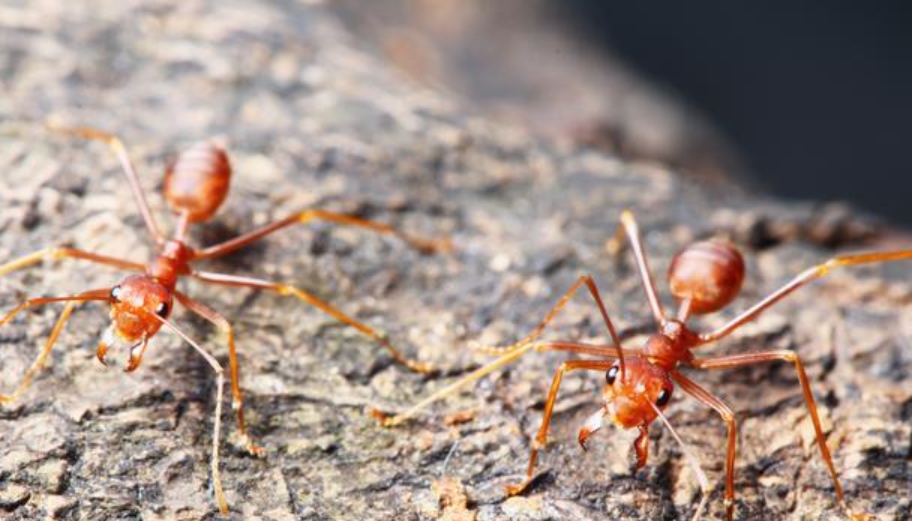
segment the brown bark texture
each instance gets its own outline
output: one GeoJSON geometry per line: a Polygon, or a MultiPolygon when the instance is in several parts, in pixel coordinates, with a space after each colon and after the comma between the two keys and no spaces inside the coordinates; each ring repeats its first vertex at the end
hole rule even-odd
{"type": "MultiPolygon", "coordinates": [[[[150,241],[115,160],[105,146],[49,134],[39,124],[48,118],[111,130],[126,140],[160,224],[172,225],[159,191],[165,164],[173,154],[197,140],[211,138],[227,145],[234,168],[231,194],[213,220],[192,230],[194,245],[210,244],[305,207],[320,207],[374,218],[422,235],[451,237],[457,249],[449,255],[422,256],[396,240],[321,223],[289,229],[207,266],[210,270],[261,276],[301,286],[387,333],[411,355],[438,365],[442,373],[427,378],[402,369],[377,344],[292,298],[186,282],[180,288],[224,314],[236,326],[250,430],[268,455],[254,459],[240,447],[229,407],[225,409],[222,472],[233,520],[513,520],[688,519],[700,495],[680,448],[658,423],[650,431],[650,463],[639,472],[632,469],[634,433],[605,428],[582,451],[574,438],[583,420],[598,408],[602,374],[567,375],[558,402],[550,441],[539,461],[541,476],[526,495],[506,500],[503,487],[521,478],[551,377],[564,354],[532,354],[397,429],[381,429],[365,411],[370,405],[397,411],[487,360],[471,344],[505,345],[527,334],[580,274],[594,275],[621,330],[648,324],[651,317],[628,252],[614,259],[603,248],[625,207],[636,212],[665,304],[671,304],[663,277],[673,253],[694,239],[727,235],[743,249],[749,271],[744,289],[730,309],[697,321],[705,329],[719,324],[806,267],[842,251],[909,246],[909,237],[842,206],[784,203],[719,184],[703,185],[657,163],[635,162],[558,139],[538,139],[522,128],[493,122],[466,103],[406,79],[368,51],[321,2],[253,2],[189,1],[112,2],[0,1],[0,259],[6,261],[46,246],[65,245],[146,262],[150,241]]],[[[136,374],[94,360],[94,345],[109,321],[105,305],[89,304],[76,310],[47,366],[20,402],[0,408],[0,519],[123,520],[217,519],[208,473],[216,378],[203,359],[175,336],[159,332],[136,374]]],[[[912,289],[909,263],[839,270],[784,302],[710,351],[714,354],[793,348],[806,363],[850,506],[885,519],[912,518],[912,289]]],[[[831,482],[821,461],[793,367],[774,363],[738,370],[687,374],[732,404],[739,421],[736,519],[841,519],[831,482]]],[[[42,264],[0,279],[0,309],[9,310],[28,296],[60,295],[117,284],[122,275],[108,268],[67,260],[42,264]]],[[[697,454],[713,485],[707,518],[721,518],[725,427],[716,414],[678,393],[668,409],[669,419],[697,454]]],[[[17,384],[52,328],[59,304],[30,310],[0,330],[0,390],[10,392],[17,384]]],[[[594,305],[582,294],[557,319],[550,338],[607,342],[594,305]]],[[[213,327],[178,309],[172,318],[225,364],[228,352],[213,327]]]]}

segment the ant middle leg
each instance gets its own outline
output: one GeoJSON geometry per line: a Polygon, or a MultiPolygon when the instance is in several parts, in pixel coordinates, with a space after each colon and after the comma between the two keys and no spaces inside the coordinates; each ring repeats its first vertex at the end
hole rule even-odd
{"type": "Polygon", "coordinates": [[[522,348],[538,339],[547,327],[563,309],[580,288],[586,286],[596,303],[603,320],[615,346],[620,347],[621,341],[605,307],[594,279],[589,275],[583,275],[568,289],[534,330],[522,340],[505,347],[474,347],[474,349],[487,354],[498,355],[503,355],[522,348]]]}
{"type": "Polygon", "coordinates": [[[229,365],[232,393],[232,405],[236,415],[238,428],[241,439],[249,453],[258,456],[264,454],[264,449],[254,444],[247,431],[244,413],[243,396],[240,384],[239,365],[236,351],[235,336],[230,322],[221,315],[204,304],[195,300],[180,292],[175,292],[175,297],[186,308],[214,325],[225,334],[229,352],[229,365]]]}
{"type": "Polygon", "coordinates": [[[452,246],[449,240],[433,240],[421,238],[406,234],[387,224],[338,213],[315,209],[308,209],[266,225],[258,229],[218,244],[200,250],[195,253],[191,262],[195,262],[222,256],[253,243],[271,234],[294,224],[302,224],[312,221],[318,220],[367,229],[382,234],[396,237],[412,247],[423,253],[446,252],[451,251],[452,246]]]}
{"type": "Polygon", "coordinates": [[[378,331],[350,317],[338,309],[302,289],[286,284],[248,277],[196,271],[192,273],[192,276],[202,281],[226,286],[243,287],[272,291],[283,296],[293,296],[333,317],[340,322],[355,329],[374,340],[389,352],[394,359],[412,371],[425,374],[433,372],[433,368],[429,364],[411,359],[401,352],[389,339],[386,334],[378,331]]]}
{"type": "Polygon", "coordinates": [[[72,258],[110,266],[123,270],[142,271],[145,266],[133,262],[71,248],[57,247],[50,247],[18,258],[0,265],[0,276],[4,276],[14,271],[32,266],[44,260],[57,260],[65,258],[72,258]]]}
{"type": "Polygon", "coordinates": [[[912,250],[896,250],[898,251],[879,252],[845,255],[834,257],[827,261],[807,269],[796,276],[790,281],[745,311],[714,331],[699,335],[700,344],[704,345],[716,341],[729,335],[740,327],[754,319],[764,311],[789,295],[813,281],[827,275],[833,268],[845,266],[887,262],[912,259],[912,250]]]}

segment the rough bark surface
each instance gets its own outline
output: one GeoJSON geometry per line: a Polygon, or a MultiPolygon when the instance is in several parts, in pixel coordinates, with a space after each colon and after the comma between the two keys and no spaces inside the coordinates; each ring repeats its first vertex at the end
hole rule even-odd
{"type": "MultiPolygon", "coordinates": [[[[664,295],[663,273],[673,253],[692,239],[718,234],[733,236],[744,248],[749,272],[743,295],[729,311],[702,321],[710,327],[837,249],[907,245],[910,241],[875,239],[880,225],[840,208],[785,204],[722,188],[697,187],[661,166],[627,163],[602,153],[530,138],[523,130],[496,125],[438,93],[411,85],[364,51],[324,7],[306,2],[100,2],[42,0],[0,3],[0,113],[3,117],[0,175],[0,259],[10,259],[49,245],[68,245],[142,261],[150,255],[146,234],[115,161],[103,146],[51,136],[33,125],[51,117],[117,131],[128,143],[158,216],[168,212],[156,192],[167,157],[193,141],[211,137],[227,143],[234,165],[233,191],[215,220],[193,231],[196,244],[211,243],[305,206],[361,212],[425,235],[451,235],[458,249],[450,256],[421,256],[395,241],[321,224],[289,230],[209,266],[221,271],[265,276],[303,286],[387,332],[411,354],[439,365],[448,376],[426,378],[404,371],[370,341],[296,301],[258,293],[188,284],[183,288],[232,319],[238,330],[251,433],[270,451],[265,459],[250,458],[239,446],[228,411],[222,470],[233,519],[303,520],[534,519],[686,519],[697,504],[698,491],[679,448],[661,427],[652,428],[650,463],[640,472],[631,471],[631,434],[608,429],[593,438],[586,453],[575,444],[576,428],[599,404],[600,375],[571,375],[565,380],[549,445],[540,461],[543,476],[526,496],[505,500],[502,487],[521,476],[549,381],[562,356],[534,354],[400,429],[380,429],[363,411],[369,404],[400,409],[485,359],[469,350],[470,341],[505,345],[531,330],[557,298],[582,272],[595,275],[621,328],[647,323],[649,314],[631,262],[611,260],[602,249],[624,207],[636,211],[664,295]],[[472,421],[446,422],[448,414],[474,410],[472,421]]],[[[108,322],[105,306],[90,304],[76,311],[49,364],[20,402],[0,409],[0,519],[218,519],[209,489],[208,463],[215,392],[211,369],[188,346],[162,332],[134,375],[100,366],[93,356],[95,341],[108,322]]],[[[912,517],[912,346],[909,263],[841,271],[778,306],[713,353],[793,348],[805,359],[851,506],[889,520],[912,517]]],[[[738,411],[741,447],[737,465],[738,519],[839,519],[831,482],[818,455],[794,371],[782,363],[735,371],[692,375],[738,411]]],[[[106,268],[67,261],[45,264],[0,280],[0,306],[8,310],[28,295],[56,295],[116,284],[120,275],[106,268]]],[[[712,412],[678,395],[669,409],[670,420],[698,453],[713,483],[710,516],[720,517],[724,426],[712,412]]],[[[0,330],[0,383],[5,393],[16,385],[52,326],[58,306],[31,311],[0,330]]],[[[583,295],[559,319],[552,337],[602,340],[602,325],[583,295]]],[[[213,328],[179,311],[174,318],[224,362],[228,355],[213,328]]]]}

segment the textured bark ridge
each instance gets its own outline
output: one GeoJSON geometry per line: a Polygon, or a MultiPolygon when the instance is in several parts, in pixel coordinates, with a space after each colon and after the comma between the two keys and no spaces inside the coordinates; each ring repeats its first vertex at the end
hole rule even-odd
{"type": "MultiPolygon", "coordinates": [[[[696,238],[724,233],[741,243],[749,266],[746,287],[732,310],[703,320],[710,327],[774,288],[800,269],[845,249],[910,244],[878,235],[879,225],[843,209],[778,203],[723,187],[699,187],[661,166],[630,163],[603,153],[530,137],[524,130],[496,125],[445,96],[408,83],[366,52],[325,8],[310,2],[60,2],[48,0],[2,6],[0,193],[0,259],[11,259],[47,245],[68,245],[143,261],[149,253],[145,231],[114,160],[104,147],[49,135],[29,124],[51,117],[116,131],[127,141],[157,213],[165,210],[157,191],[168,155],[207,136],[227,144],[234,165],[233,190],[214,220],[194,231],[196,244],[213,242],[307,205],[356,212],[426,235],[451,235],[458,250],[449,256],[422,256],[395,241],[322,224],[290,230],[209,266],[215,270],[264,276],[303,286],[389,334],[410,353],[441,366],[444,376],[427,378],[404,371],[373,343],[296,300],[188,283],[183,289],[230,317],[237,328],[252,435],[269,450],[266,459],[251,458],[240,448],[227,411],[222,472],[234,519],[303,520],[533,519],[685,519],[695,508],[699,492],[678,446],[658,424],[651,431],[649,465],[638,473],[631,470],[631,433],[605,429],[582,452],[575,442],[576,429],[599,405],[600,374],[566,377],[549,445],[539,461],[543,476],[526,496],[505,500],[502,488],[521,476],[552,372],[562,356],[534,354],[400,429],[381,429],[363,411],[368,405],[402,408],[486,359],[467,348],[472,340],[501,345],[525,335],[581,272],[595,275],[620,328],[647,323],[650,315],[630,261],[609,259],[603,247],[624,207],[637,212],[655,273],[663,274],[674,251],[696,238]]],[[[0,409],[0,519],[215,519],[207,469],[215,390],[211,369],[188,346],[162,332],[134,375],[98,365],[91,349],[107,322],[105,307],[90,303],[76,311],[47,368],[19,403],[0,409]]],[[[840,271],[788,300],[712,352],[794,348],[806,362],[851,506],[887,520],[911,517],[912,295],[907,264],[840,271]]],[[[792,367],[772,364],[730,372],[691,374],[739,412],[741,442],[737,477],[738,519],[839,519],[830,481],[814,447],[811,426],[792,367]]],[[[116,284],[120,275],[106,268],[68,261],[49,263],[0,280],[0,306],[7,311],[28,295],[54,295],[116,284]]],[[[713,413],[678,395],[668,409],[670,420],[697,453],[713,484],[710,514],[720,517],[724,426],[713,413]]],[[[4,392],[14,388],[52,326],[58,306],[27,313],[0,330],[0,383],[4,392]]],[[[556,321],[555,338],[604,340],[602,327],[588,299],[581,297],[556,321]]],[[[206,324],[178,311],[174,319],[224,362],[228,356],[219,336],[206,324]]]]}

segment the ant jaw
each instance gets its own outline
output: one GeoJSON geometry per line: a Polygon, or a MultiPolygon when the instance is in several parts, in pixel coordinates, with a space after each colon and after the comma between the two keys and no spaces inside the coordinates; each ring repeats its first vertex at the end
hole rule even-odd
{"type": "Polygon", "coordinates": [[[136,370],[140,366],[145,351],[148,344],[148,339],[144,338],[143,340],[130,347],[129,359],[123,372],[130,373],[136,370]],[[139,352],[137,355],[137,348],[139,348],[139,352]]]}
{"type": "Polygon", "coordinates": [[[587,418],[583,425],[580,429],[578,435],[578,441],[582,449],[585,451],[587,450],[586,442],[588,438],[602,427],[604,417],[607,412],[607,410],[603,407],[587,418]]]}
{"type": "Polygon", "coordinates": [[[114,335],[113,324],[107,328],[103,334],[96,351],[96,357],[103,366],[108,366],[106,359],[105,360],[110,345],[114,343],[115,340],[114,335]]]}
{"type": "MultiPolygon", "coordinates": [[[[110,347],[120,341],[115,332],[115,325],[113,324],[107,328],[103,334],[96,350],[96,357],[104,366],[108,367],[107,355],[110,347]]],[[[129,346],[129,356],[123,371],[129,373],[134,371],[140,366],[145,351],[148,344],[148,337],[143,337],[140,341],[136,342],[129,346]]]]}
{"type": "Polygon", "coordinates": [[[641,469],[646,465],[648,457],[648,427],[645,425],[639,426],[640,434],[634,443],[637,461],[636,462],[636,468],[641,469]]]}

